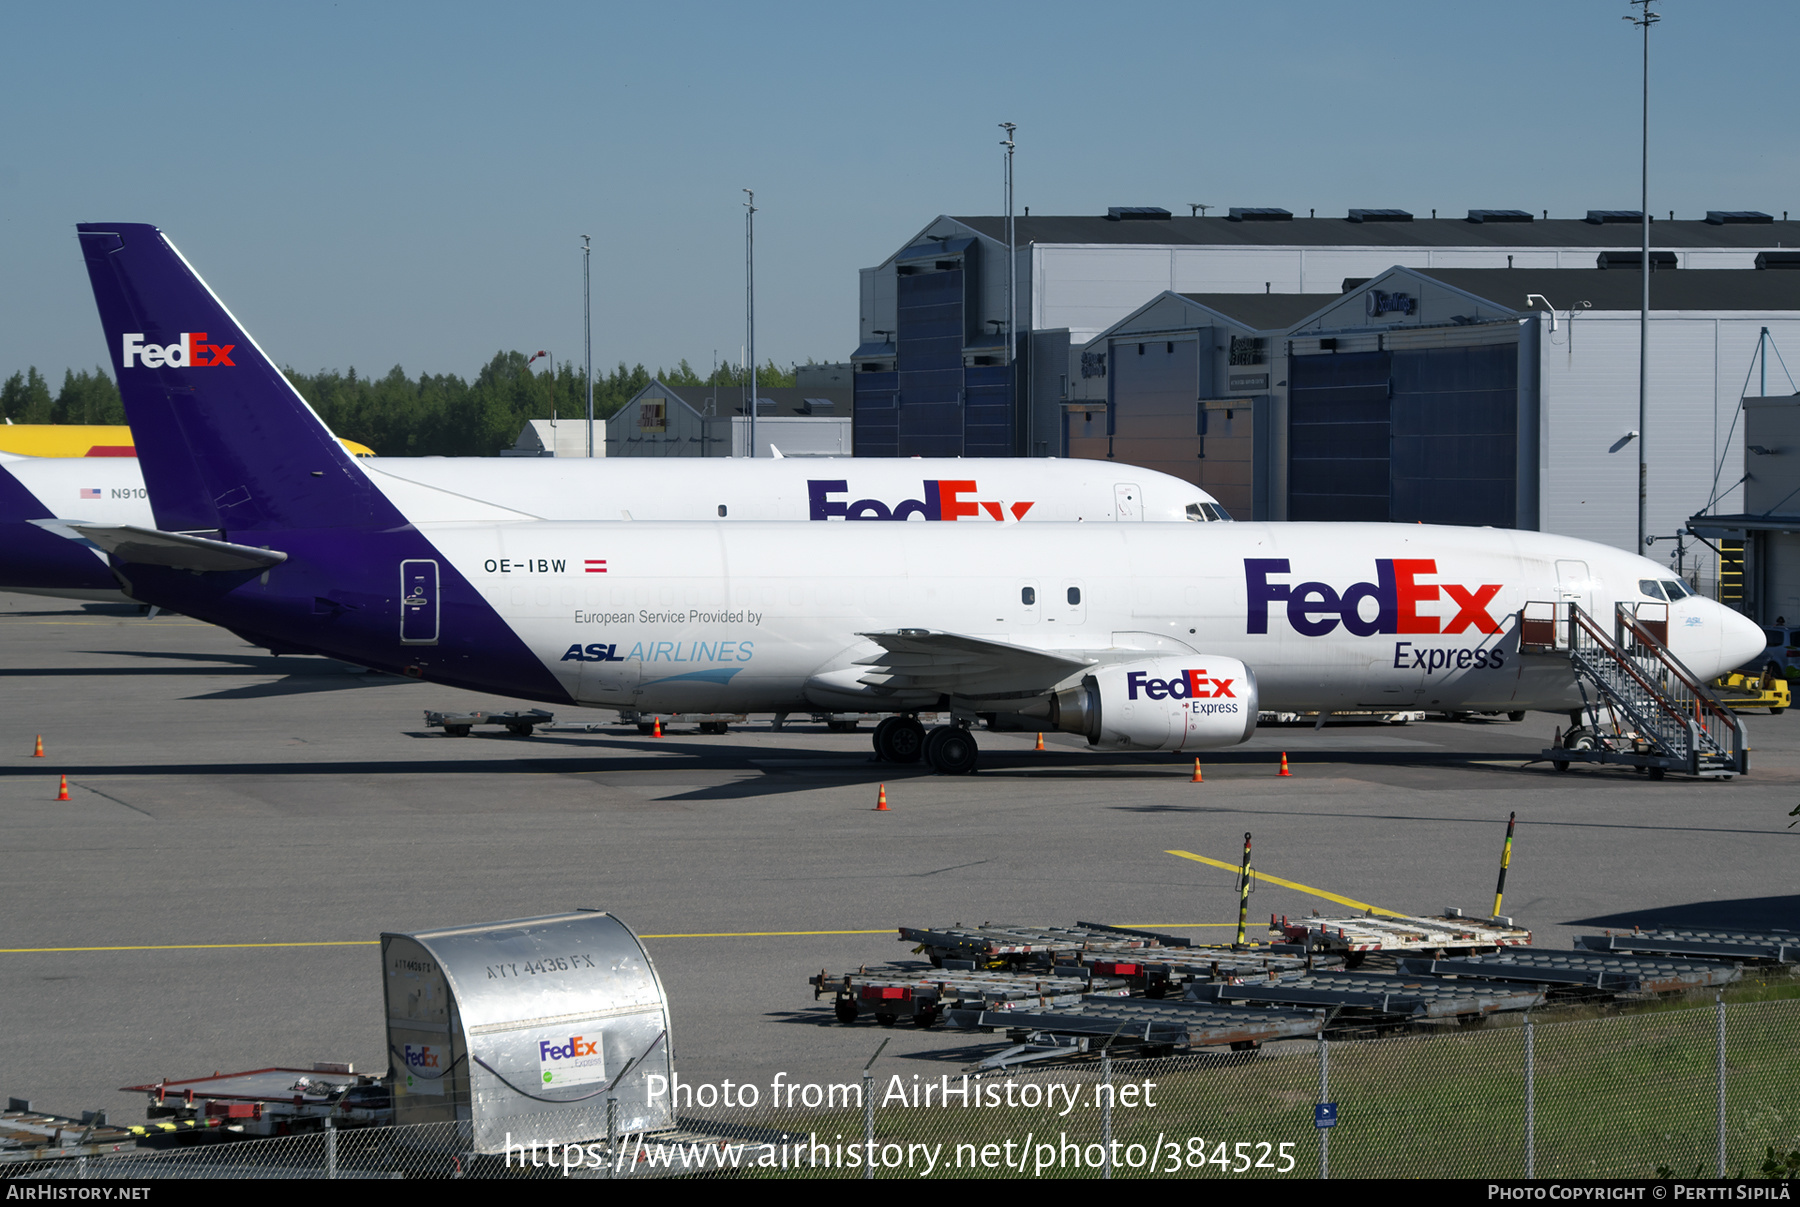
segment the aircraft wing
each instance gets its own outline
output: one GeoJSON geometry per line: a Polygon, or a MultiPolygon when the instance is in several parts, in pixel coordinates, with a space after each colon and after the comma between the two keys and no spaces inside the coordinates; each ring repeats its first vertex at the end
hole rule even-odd
{"type": "Polygon", "coordinates": [[[932,691],[967,697],[991,697],[1043,692],[1096,661],[1076,654],[1062,654],[940,631],[908,628],[858,634],[882,647],[881,652],[858,660],[857,665],[870,668],[858,681],[870,687],[895,691],[932,691]]]}
{"type": "Polygon", "coordinates": [[[196,571],[227,571],[266,569],[288,559],[284,552],[127,525],[96,525],[58,521],[58,526],[77,534],[124,562],[196,571]]]}

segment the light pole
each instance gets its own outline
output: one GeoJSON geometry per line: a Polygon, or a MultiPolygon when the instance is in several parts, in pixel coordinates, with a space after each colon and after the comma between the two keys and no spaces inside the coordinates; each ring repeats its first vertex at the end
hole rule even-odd
{"type": "Polygon", "coordinates": [[[590,279],[591,237],[583,234],[582,241],[584,293],[584,331],[587,423],[587,457],[591,459],[594,454],[593,427],[594,419],[591,320],[591,292],[590,279]]]}
{"type": "Polygon", "coordinates": [[[1630,5],[1642,9],[1638,16],[1623,17],[1643,31],[1642,171],[1641,181],[1642,279],[1640,322],[1640,364],[1638,441],[1639,467],[1637,526],[1638,547],[1647,547],[1647,460],[1646,445],[1647,423],[1647,351],[1650,261],[1650,214],[1647,203],[1648,113],[1648,36],[1650,28],[1661,19],[1650,7],[1655,0],[1629,0],[1630,5]]]}
{"type": "MultiPolygon", "coordinates": [[[[1009,370],[1008,379],[1009,391],[1015,400],[1019,397],[1014,362],[1014,346],[1016,338],[1016,249],[1014,218],[1013,164],[1015,123],[1003,122],[998,125],[1007,133],[1001,144],[1005,149],[1005,199],[1007,250],[1007,306],[1005,363],[1009,370]]],[[[1027,430],[1026,451],[1030,456],[1032,430],[1030,410],[1027,406],[1027,430]]]]}
{"type": "Polygon", "coordinates": [[[745,187],[746,198],[747,280],[747,340],[749,367],[749,456],[753,458],[757,455],[756,437],[757,392],[756,381],[757,370],[754,348],[754,215],[756,211],[753,191],[745,187]]]}

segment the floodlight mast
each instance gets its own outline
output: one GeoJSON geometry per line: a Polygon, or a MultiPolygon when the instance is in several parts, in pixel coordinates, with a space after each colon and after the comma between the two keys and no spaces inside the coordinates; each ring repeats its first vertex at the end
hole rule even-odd
{"type": "MultiPolygon", "coordinates": [[[[1006,336],[1005,363],[1008,367],[1008,384],[1010,393],[1015,400],[1018,395],[1014,357],[1014,346],[1016,326],[1016,242],[1014,216],[1013,164],[1015,123],[1003,122],[998,125],[1007,132],[1001,144],[1005,149],[1004,195],[1006,218],[1006,234],[1008,255],[1006,336]]],[[[1027,427],[1026,455],[1031,453],[1031,418],[1029,404],[1026,411],[1027,427]]]]}
{"type": "Polygon", "coordinates": [[[747,199],[744,205],[746,210],[747,268],[747,341],[749,368],[749,457],[756,458],[757,374],[754,337],[755,333],[754,304],[754,215],[756,211],[753,190],[744,187],[747,199]]]}
{"type": "Polygon", "coordinates": [[[587,426],[587,457],[591,459],[594,455],[593,426],[594,421],[591,319],[591,288],[590,281],[591,237],[583,234],[582,241],[584,296],[584,331],[587,426]]]}
{"type": "Polygon", "coordinates": [[[1637,524],[1638,547],[1647,547],[1648,530],[1647,525],[1647,348],[1650,276],[1650,213],[1647,202],[1648,120],[1648,40],[1650,28],[1662,19],[1652,9],[1653,0],[1627,0],[1632,6],[1641,9],[1637,16],[1628,15],[1623,18],[1641,29],[1643,34],[1643,65],[1641,187],[1640,213],[1642,234],[1640,333],[1639,432],[1638,442],[1639,464],[1639,482],[1637,524]]]}

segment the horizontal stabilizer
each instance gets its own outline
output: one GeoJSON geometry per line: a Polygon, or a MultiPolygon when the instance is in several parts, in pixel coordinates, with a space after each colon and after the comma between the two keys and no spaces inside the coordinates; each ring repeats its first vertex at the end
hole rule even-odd
{"type": "Polygon", "coordinates": [[[73,523],[57,525],[91,542],[120,561],[131,564],[152,565],[192,571],[236,571],[265,569],[287,560],[287,553],[205,538],[126,525],[108,526],[73,523]]]}
{"type": "Polygon", "coordinates": [[[1094,662],[1080,655],[1058,654],[1017,645],[939,631],[912,628],[858,634],[883,647],[881,652],[857,661],[871,670],[859,680],[865,684],[897,690],[930,690],[969,697],[996,696],[1045,691],[1094,662]]]}

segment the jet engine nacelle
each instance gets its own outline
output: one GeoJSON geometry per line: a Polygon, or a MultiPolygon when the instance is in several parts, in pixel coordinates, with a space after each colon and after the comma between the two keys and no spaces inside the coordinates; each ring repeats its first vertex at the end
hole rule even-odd
{"type": "Polygon", "coordinates": [[[1183,655],[1098,667],[1077,686],[1054,693],[1050,703],[1050,722],[1059,730],[1085,735],[1091,745],[1116,748],[1176,750],[1221,748],[1241,743],[1251,737],[1258,717],[1258,695],[1254,675],[1245,664],[1234,658],[1211,655],[1183,655]]]}

